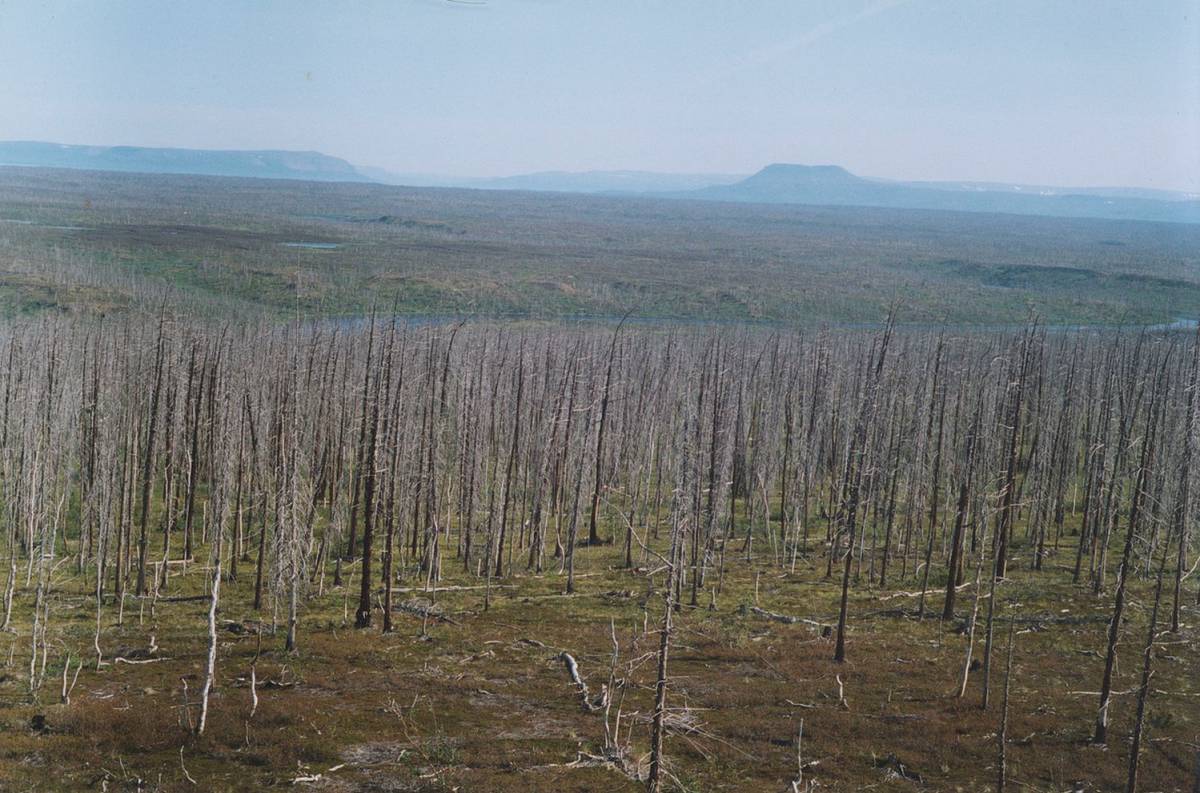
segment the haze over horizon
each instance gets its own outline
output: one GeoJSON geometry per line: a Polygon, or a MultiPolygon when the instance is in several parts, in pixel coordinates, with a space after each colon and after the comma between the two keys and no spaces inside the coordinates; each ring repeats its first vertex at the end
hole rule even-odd
{"type": "Polygon", "coordinates": [[[868,2],[760,3],[751,14],[727,4],[659,2],[576,6],[542,0],[372,2],[345,8],[277,2],[173,7],[139,0],[94,6],[21,0],[0,5],[0,66],[9,78],[0,85],[0,139],[105,145],[311,150],[398,172],[484,177],[543,171],[636,170],[667,172],[753,173],[769,162],[832,163],[872,177],[913,180],[985,181],[1065,186],[1123,186],[1200,192],[1200,0],[1125,3],[983,3],[967,7],[942,0],[875,0],[868,2]]]}

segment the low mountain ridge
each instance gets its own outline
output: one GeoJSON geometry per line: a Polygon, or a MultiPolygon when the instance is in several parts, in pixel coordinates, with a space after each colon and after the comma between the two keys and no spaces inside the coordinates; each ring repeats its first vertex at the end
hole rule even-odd
{"type": "Polygon", "coordinates": [[[1064,188],[994,183],[890,181],[859,176],[838,165],[771,164],[752,175],[626,171],[548,171],[487,178],[456,177],[427,174],[399,174],[376,168],[358,167],[345,160],[313,151],[259,150],[214,150],[120,146],[69,145],[31,141],[0,142],[0,166],[23,166],[159,174],[185,174],[331,182],[365,182],[407,186],[599,194],[746,203],[852,206],[1102,219],[1200,223],[1200,196],[1136,188],[1064,188]]]}
{"type": "Polygon", "coordinates": [[[102,146],[74,145],[29,141],[0,142],[0,165],[59,168],[144,173],[159,173],[323,181],[370,182],[346,160],[311,151],[257,150],[213,150],[124,146],[102,146]]]}

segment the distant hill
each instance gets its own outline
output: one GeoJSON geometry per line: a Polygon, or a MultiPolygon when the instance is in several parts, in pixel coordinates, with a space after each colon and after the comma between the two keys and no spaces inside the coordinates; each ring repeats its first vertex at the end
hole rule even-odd
{"type": "Polygon", "coordinates": [[[315,152],[264,150],[258,151],[209,150],[120,146],[88,146],[26,141],[0,142],[0,165],[10,165],[148,173],[188,174],[301,180],[362,182],[370,180],[359,172],[348,161],[315,152]]]}
{"type": "Polygon", "coordinates": [[[1124,188],[1072,189],[969,183],[892,182],[859,177],[838,166],[818,165],[772,164],[746,179],[728,185],[714,185],[691,191],[674,191],[663,197],[740,202],[877,207],[1003,213],[1027,215],[1200,223],[1200,202],[1194,196],[1124,188]]]}

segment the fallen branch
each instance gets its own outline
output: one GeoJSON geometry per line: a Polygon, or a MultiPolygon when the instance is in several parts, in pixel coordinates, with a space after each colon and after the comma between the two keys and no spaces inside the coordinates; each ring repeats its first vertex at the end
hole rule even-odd
{"type": "Polygon", "coordinates": [[[394,610],[418,616],[424,619],[432,618],[438,621],[453,624],[457,624],[454,620],[446,616],[441,606],[423,598],[412,598],[394,606],[394,610]]]}
{"type": "Polygon", "coordinates": [[[772,612],[761,608],[757,606],[752,606],[747,610],[751,613],[769,620],[787,624],[804,624],[820,628],[826,627],[826,624],[818,621],[800,617],[772,612]]]}
{"type": "MultiPolygon", "coordinates": [[[[923,591],[902,591],[879,597],[878,600],[884,602],[897,598],[911,598],[918,597],[929,594],[930,590],[923,591]]],[[[956,587],[954,591],[958,592],[973,585],[975,581],[968,581],[956,587]]]]}
{"type": "MultiPolygon", "coordinates": [[[[1065,692],[1067,695],[1084,696],[1100,696],[1101,692],[1097,691],[1086,691],[1070,690],[1065,692]]],[[[1114,691],[1110,692],[1110,696],[1122,696],[1136,693],[1140,687],[1121,691],[1114,691]]]]}
{"type": "MultiPolygon", "coordinates": [[[[441,592],[464,591],[487,589],[489,585],[451,585],[447,586],[429,588],[423,587],[394,587],[392,592],[423,592],[436,593],[441,592]]],[[[492,584],[489,588],[493,590],[500,589],[515,589],[517,585],[505,585],[492,584]]]]}
{"type": "Polygon", "coordinates": [[[588,687],[580,675],[577,662],[570,653],[563,651],[559,657],[563,662],[573,683],[577,688],[583,708],[587,711],[594,712],[603,708],[607,702],[607,687],[604,687],[600,696],[596,702],[592,700],[588,687]]]}
{"type": "Polygon", "coordinates": [[[791,793],[800,793],[804,789],[811,789],[812,785],[802,788],[804,784],[804,773],[805,769],[815,767],[820,763],[816,760],[805,763],[802,754],[802,747],[804,722],[802,718],[799,723],[799,728],[797,738],[797,749],[796,756],[798,768],[798,775],[791,783],[791,793]]]}
{"type": "Polygon", "coordinates": [[[180,753],[180,763],[181,769],[186,780],[195,786],[199,783],[190,775],[184,764],[184,760],[183,755],[184,751],[184,747],[180,745],[179,755],[180,753]]]}
{"type": "Polygon", "coordinates": [[[631,763],[625,758],[621,757],[612,758],[594,755],[580,751],[574,761],[564,764],[554,764],[538,767],[542,768],[557,767],[577,768],[594,767],[606,767],[616,771],[636,782],[645,782],[645,775],[639,765],[631,763]]]}
{"type": "Polygon", "coordinates": [[[248,719],[252,719],[256,712],[258,705],[256,664],[252,663],[250,667],[251,675],[250,683],[251,707],[249,714],[248,719]]]}

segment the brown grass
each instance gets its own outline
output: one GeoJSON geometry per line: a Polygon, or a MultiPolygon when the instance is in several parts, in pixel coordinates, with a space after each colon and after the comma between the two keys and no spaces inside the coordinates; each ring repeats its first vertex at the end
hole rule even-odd
{"type": "MultiPolygon", "coordinates": [[[[579,595],[561,598],[559,575],[518,576],[484,614],[481,590],[439,594],[454,623],[432,623],[422,639],[420,619],[398,613],[396,634],[354,630],[341,625],[343,592],[333,591],[307,604],[297,655],[282,653],[282,636],[264,636],[258,666],[260,709],[250,721],[247,679],[257,639],[223,630],[208,732],[196,739],[181,725],[182,676],[196,699],[204,649],[202,610],[194,604],[162,604],[139,627],[137,608],[127,608],[125,627],[106,626],[103,643],[109,656],[119,647],[145,647],[147,633],[155,632],[165,662],[84,670],[70,706],[59,705],[53,675],[34,702],[24,690],[21,634],[0,690],[0,790],[138,789],[181,790],[257,790],[321,773],[316,790],[635,791],[640,786],[614,769],[574,763],[601,750],[603,717],[582,710],[556,654],[569,648],[594,691],[607,679],[609,620],[615,621],[625,660],[653,648],[653,637],[640,636],[644,608],[653,632],[660,608],[639,576],[619,569],[619,547],[584,548],[579,595]],[[43,713],[50,730],[36,734],[28,725],[43,713]]],[[[672,658],[669,704],[690,730],[669,735],[666,748],[679,790],[784,790],[796,773],[796,733],[803,718],[806,777],[831,790],[987,790],[993,786],[1004,654],[998,652],[992,680],[997,696],[988,712],[978,708],[981,672],[974,672],[966,699],[954,697],[966,646],[955,625],[903,616],[916,600],[871,591],[864,580],[854,592],[848,664],[834,664],[831,643],[810,626],[774,623],[739,609],[753,600],[754,572],[760,569],[760,604],[769,610],[827,620],[835,613],[837,591],[817,559],[788,576],[762,561],[732,562],[717,609],[683,610],[672,658]],[[840,676],[848,709],[837,698],[840,676]],[[898,762],[912,777],[896,775],[898,762]]],[[[1000,614],[1026,618],[1018,627],[1008,750],[1010,779],[1023,790],[1120,789],[1124,780],[1134,697],[1116,696],[1110,746],[1088,745],[1096,704],[1098,687],[1108,594],[1098,599],[1070,585],[1068,571],[1056,568],[1037,574],[1022,569],[1000,588],[1000,614]],[[1066,610],[1079,624],[1053,621],[1066,610]]],[[[1186,790],[1200,721],[1200,663],[1194,607],[1186,610],[1186,631],[1158,648],[1141,779],[1144,790],[1186,790]]],[[[624,704],[634,757],[646,751],[653,664],[636,667],[624,704]]],[[[1149,582],[1138,580],[1114,690],[1126,691],[1135,685],[1149,582]]],[[[59,611],[53,629],[77,653],[90,645],[90,609],[81,592],[67,587],[57,597],[80,605],[59,611]]],[[[249,581],[230,586],[221,618],[251,621],[249,581]]],[[[448,584],[474,585],[447,564],[448,584]]],[[[174,581],[177,592],[200,582],[174,581]]]]}

